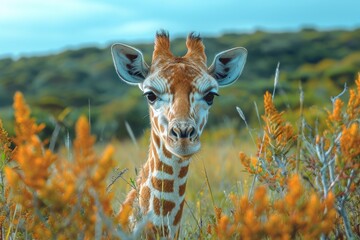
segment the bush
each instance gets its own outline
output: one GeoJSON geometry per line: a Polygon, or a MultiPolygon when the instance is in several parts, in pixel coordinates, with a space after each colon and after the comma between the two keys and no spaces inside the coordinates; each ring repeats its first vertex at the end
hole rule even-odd
{"type": "MultiPolygon", "coordinates": [[[[360,236],[358,225],[360,200],[359,196],[360,132],[360,74],[355,89],[350,89],[350,96],[346,105],[338,96],[333,99],[333,109],[327,113],[325,130],[311,129],[302,116],[298,129],[284,119],[283,113],[278,111],[273,102],[273,96],[267,92],[264,97],[263,131],[257,139],[257,151],[252,157],[240,152],[240,159],[246,171],[252,175],[253,179],[248,195],[226,194],[223,200],[232,202],[227,207],[217,208],[210,190],[215,213],[206,212],[209,217],[199,224],[199,238],[220,239],[238,238],[245,239],[290,239],[297,238],[308,239],[332,237],[341,238],[345,236],[350,239],[360,236]]],[[[38,138],[45,125],[36,123],[30,116],[30,110],[20,93],[16,93],[14,99],[15,121],[15,137],[11,140],[0,122],[0,235],[1,239],[118,239],[139,238],[146,224],[137,232],[125,233],[122,229],[128,229],[129,219],[132,209],[127,209],[119,214],[113,210],[114,193],[107,190],[112,183],[106,183],[107,176],[115,166],[113,157],[114,147],[108,146],[100,157],[94,151],[95,137],[91,136],[88,120],[83,117],[79,118],[75,126],[76,137],[72,145],[68,139],[66,154],[55,153],[48,147],[49,141],[38,138]]],[[[205,171],[206,181],[210,188],[208,177],[205,171]]],[[[191,229],[184,230],[191,236],[191,229]]],[[[245,119],[239,108],[240,116],[245,119]]]]}

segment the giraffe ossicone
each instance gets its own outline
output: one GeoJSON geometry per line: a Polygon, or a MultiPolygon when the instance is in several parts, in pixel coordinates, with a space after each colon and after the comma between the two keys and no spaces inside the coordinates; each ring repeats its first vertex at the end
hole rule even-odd
{"type": "Polygon", "coordinates": [[[168,33],[164,31],[159,31],[156,36],[151,66],[145,62],[142,52],[125,44],[114,44],[111,49],[116,71],[121,80],[132,85],[138,85],[147,99],[149,106],[149,113],[151,125],[151,138],[148,159],[144,165],[137,179],[137,188],[131,190],[123,204],[133,205],[136,201],[140,208],[141,214],[147,217],[153,227],[152,231],[147,234],[151,239],[157,235],[173,239],[177,236],[183,209],[188,169],[191,156],[200,150],[200,137],[206,124],[209,110],[220,87],[228,86],[233,83],[239,78],[246,62],[247,52],[245,48],[239,47],[224,51],[216,55],[211,66],[207,68],[205,50],[201,37],[193,33],[189,34],[186,41],[187,53],[181,57],[174,56],[170,50],[170,42],[168,33]]]}

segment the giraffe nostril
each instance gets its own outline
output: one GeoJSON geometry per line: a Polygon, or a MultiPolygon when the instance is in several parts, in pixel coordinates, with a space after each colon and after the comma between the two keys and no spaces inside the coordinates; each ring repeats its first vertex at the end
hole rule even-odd
{"type": "Polygon", "coordinates": [[[170,132],[170,136],[174,137],[176,139],[179,137],[177,132],[174,130],[176,128],[171,128],[170,132]]]}
{"type": "Polygon", "coordinates": [[[191,126],[192,127],[189,127],[188,133],[188,137],[191,138],[193,138],[194,137],[196,133],[195,128],[191,126]]]}

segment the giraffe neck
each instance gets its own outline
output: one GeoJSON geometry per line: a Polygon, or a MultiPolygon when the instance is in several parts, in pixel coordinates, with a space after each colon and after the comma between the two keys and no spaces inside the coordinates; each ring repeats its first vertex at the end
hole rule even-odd
{"type": "Polygon", "coordinates": [[[184,202],[185,192],[188,170],[190,159],[182,159],[174,155],[167,150],[164,144],[153,130],[151,133],[151,140],[148,160],[143,169],[143,178],[140,185],[140,194],[139,201],[142,212],[147,215],[149,219],[160,235],[165,234],[167,236],[174,237],[179,228],[184,202]]]}

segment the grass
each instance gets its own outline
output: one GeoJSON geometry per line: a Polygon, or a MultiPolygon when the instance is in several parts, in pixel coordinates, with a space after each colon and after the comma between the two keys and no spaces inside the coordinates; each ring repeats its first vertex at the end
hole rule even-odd
{"type": "MultiPolygon", "coordinates": [[[[301,119],[301,131],[284,119],[284,114],[276,109],[272,95],[267,92],[264,96],[264,112],[257,135],[238,110],[245,123],[244,130],[235,129],[229,124],[220,129],[211,129],[203,133],[201,151],[193,157],[189,174],[180,238],[221,239],[287,239],[291,238],[310,239],[331,237],[351,239],[360,236],[356,223],[360,213],[359,191],[360,131],[359,127],[360,105],[360,74],[355,89],[350,89],[348,103],[343,102],[339,97],[333,99],[333,108],[328,110],[320,130],[316,125],[313,129],[301,119]],[[252,138],[257,139],[256,146],[252,138]]],[[[76,138],[57,152],[52,152],[47,143],[38,137],[45,126],[36,124],[21,94],[17,93],[15,97],[15,136],[12,140],[15,150],[11,147],[9,138],[0,121],[1,182],[0,215],[0,237],[7,239],[19,238],[30,239],[119,238],[128,239],[129,235],[125,233],[128,216],[118,212],[119,206],[134,183],[137,173],[147,159],[149,132],[139,139],[130,141],[105,143],[97,142],[90,132],[89,121],[84,117],[80,118],[75,126],[76,138]],[[122,173],[120,177],[114,182],[111,182],[122,173]]],[[[130,236],[138,239],[142,234],[134,231],[130,236]]]]}

